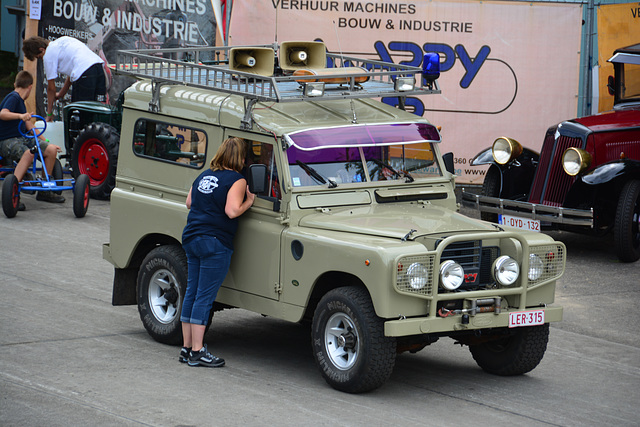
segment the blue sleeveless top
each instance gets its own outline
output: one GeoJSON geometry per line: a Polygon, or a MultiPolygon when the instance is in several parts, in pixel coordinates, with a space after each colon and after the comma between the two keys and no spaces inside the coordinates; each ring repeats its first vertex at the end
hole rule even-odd
{"type": "Polygon", "coordinates": [[[233,250],[233,241],[238,225],[238,218],[232,219],[227,216],[225,212],[228,191],[237,180],[245,178],[239,173],[231,170],[224,170],[214,171],[207,169],[193,182],[191,194],[191,208],[187,219],[187,223],[183,231],[182,242],[185,243],[196,236],[205,235],[215,237],[225,246],[233,250]]]}

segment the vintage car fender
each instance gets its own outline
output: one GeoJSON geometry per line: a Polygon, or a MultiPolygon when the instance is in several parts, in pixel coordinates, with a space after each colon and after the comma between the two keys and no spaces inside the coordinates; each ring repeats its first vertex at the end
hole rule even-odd
{"type": "Polygon", "coordinates": [[[578,178],[569,190],[565,199],[564,207],[580,209],[592,208],[595,213],[595,229],[604,229],[614,222],[619,194],[624,183],[632,179],[640,179],[640,161],[634,160],[618,160],[600,166],[578,178]]]}
{"type": "Polygon", "coordinates": [[[590,185],[598,185],[610,182],[624,176],[634,179],[640,179],[640,160],[619,160],[604,164],[597,167],[583,176],[582,181],[590,185]]]}
{"type": "Polygon", "coordinates": [[[539,153],[523,146],[523,151],[521,155],[504,165],[499,164],[494,160],[491,147],[477,154],[471,162],[471,166],[491,165],[485,177],[485,181],[493,179],[501,179],[500,193],[495,195],[497,197],[513,199],[521,199],[524,195],[525,199],[531,187],[538,163],[539,153]],[[491,170],[498,170],[498,175],[491,170]]]}

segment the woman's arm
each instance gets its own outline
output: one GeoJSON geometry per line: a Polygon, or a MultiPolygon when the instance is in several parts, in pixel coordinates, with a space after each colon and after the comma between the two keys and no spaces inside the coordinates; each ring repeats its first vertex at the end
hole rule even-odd
{"type": "Polygon", "coordinates": [[[244,179],[240,179],[233,184],[227,195],[227,201],[225,207],[225,212],[228,217],[232,219],[238,217],[251,207],[255,199],[255,195],[249,191],[246,180],[244,179]]]}
{"type": "Polygon", "coordinates": [[[192,197],[192,188],[194,187],[191,187],[188,194],[186,201],[186,207],[189,209],[191,209],[192,197]]]}

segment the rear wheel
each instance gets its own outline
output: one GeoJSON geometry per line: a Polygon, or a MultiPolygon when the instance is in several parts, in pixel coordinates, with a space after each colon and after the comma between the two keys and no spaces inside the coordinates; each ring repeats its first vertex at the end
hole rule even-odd
{"type": "Polygon", "coordinates": [[[187,260],[183,249],[177,245],[157,246],[146,256],[141,265],[138,275],[138,310],[144,326],[150,336],[159,342],[175,345],[182,343],[182,329],[180,319],[180,315],[187,282],[187,260]]]}
{"type": "Polygon", "coordinates": [[[534,369],[541,361],[546,350],[549,333],[549,323],[538,326],[516,328],[511,335],[481,344],[470,346],[470,351],[477,364],[485,371],[496,375],[507,376],[521,375],[534,369]]]}
{"type": "Polygon", "coordinates": [[[640,259],[640,180],[633,180],[626,183],[620,195],[617,208],[614,230],[614,237],[617,255],[621,262],[634,262],[640,259]]]}
{"type": "Polygon", "coordinates": [[[314,314],[312,330],[313,345],[316,362],[325,380],[335,389],[351,393],[365,392],[380,387],[391,375],[395,363],[396,351],[396,342],[394,338],[384,336],[384,321],[376,315],[369,295],[365,289],[357,287],[344,287],[330,291],[321,300],[314,314]]]}
{"type": "MultiPolygon", "coordinates": [[[[55,159],[54,167],[53,168],[52,173],[52,177],[58,187],[63,185],[62,179],[63,181],[63,169],[61,163],[59,159],[55,159]]],[[[61,189],[60,191],[54,191],[54,193],[58,195],[62,193],[61,189]]]]}
{"type": "Polygon", "coordinates": [[[77,218],[81,218],[85,216],[88,209],[89,201],[89,177],[83,174],[78,177],[75,182],[73,190],[73,210],[74,214],[77,218]]]}
{"type": "MultiPolygon", "coordinates": [[[[483,183],[482,192],[482,196],[495,197],[499,197],[500,193],[501,176],[500,171],[497,167],[491,166],[486,175],[483,183]]],[[[499,222],[498,221],[498,214],[485,212],[480,212],[481,219],[487,221],[495,223],[499,222]]]]}
{"type": "Polygon", "coordinates": [[[97,199],[108,199],[115,185],[115,180],[119,141],[119,134],[114,127],[104,123],[93,123],[85,127],[79,134],[73,147],[72,166],[74,177],[84,174],[88,175],[90,180],[90,196],[97,199]]]}
{"type": "Polygon", "coordinates": [[[5,177],[2,188],[2,207],[5,214],[9,219],[15,217],[18,211],[19,203],[19,183],[17,178],[12,174],[10,174],[5,177]]]}

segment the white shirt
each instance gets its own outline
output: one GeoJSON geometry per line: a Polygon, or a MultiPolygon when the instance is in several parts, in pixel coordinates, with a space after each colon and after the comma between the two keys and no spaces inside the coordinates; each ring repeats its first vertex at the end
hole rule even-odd
{"type": "Polygon", "coordinates": [[[82,42],[72,37],[64,36],[48,43],[43,59],[44,67],[47,80],[51,80],[56,78],[61,74],[68,75],[73,83],[89,68],[96,63],[103,63],[103,60],[82,42]]]}

